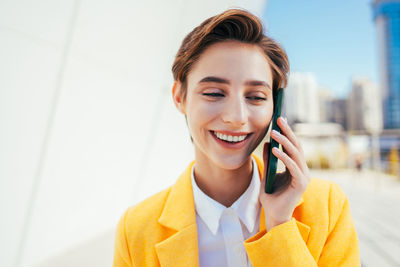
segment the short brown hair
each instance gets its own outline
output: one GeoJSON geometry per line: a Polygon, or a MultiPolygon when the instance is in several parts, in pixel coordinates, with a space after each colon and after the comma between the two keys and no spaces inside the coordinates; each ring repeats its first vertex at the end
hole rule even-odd
{"type": "Polygon", "coordinates": [[[273,83],[273,91],[281,87],[285,87],[287,83],[287,77],[289,70],[289,64],[287,55],[283,48],[275,41],[264,34],[264,28],[260,19],[256,16],[245,10],[239,9],[229,9],[219,14],[207,19],[189,33],[184,39],[176,55],[172,68],[174,80],[182,82],[182,96],[184,101],[186,99],[187,87],[187,76],[193,65],[199,58],[206,48],[215,43],[231,40],[258,45],[263,51],[271,67],[273,83]]]}

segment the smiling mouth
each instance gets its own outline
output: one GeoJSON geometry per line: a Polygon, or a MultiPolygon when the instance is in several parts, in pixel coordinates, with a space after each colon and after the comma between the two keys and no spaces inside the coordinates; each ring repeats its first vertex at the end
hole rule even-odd
{"type": "Polygon", "coordinates": [[[210,131],[216,138],[222,141],[233,144],[242,142],[243,141],[247,139],[252,133],[240,135],[230,135],[217,132],[213,131],[210,131]]]}

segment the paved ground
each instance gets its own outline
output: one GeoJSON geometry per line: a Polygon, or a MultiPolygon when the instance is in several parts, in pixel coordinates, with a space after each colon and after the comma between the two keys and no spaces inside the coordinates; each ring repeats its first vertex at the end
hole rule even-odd
{"type": "MultiPolygon", "coordinates": [[[[360,245],[361,260],[363,267],[373,267],[377,266],[382,267],[400,266],[400,180],[390,176],[368,171],[357,172],[352,170],[334,171],[320,171],[312,170],[312,176],[337,182],[341,187],[349,198],[351,210],[358,234],[360,245]]],[[[114,241],[114,228],[106,233],[71,249],[60,255],[56,255],[50,259],[35,266],[46,267],[54,266],[63,267],[72,267],[89,266],[104,267],[112,265],[112,260],[114,241]]]]}
{"type": "Polygon", "coordinates": [[[349,199],[351,210],[359,238],[361,259],[363,267],[377,266],[381,267],[386,266],[400,266],[400,179],[395,177],[381,174],[369,171],[363,171],[359,172],[350,170],[342,171],[312,171],[313,176],[337,182],[345,192],[349,199]]]}

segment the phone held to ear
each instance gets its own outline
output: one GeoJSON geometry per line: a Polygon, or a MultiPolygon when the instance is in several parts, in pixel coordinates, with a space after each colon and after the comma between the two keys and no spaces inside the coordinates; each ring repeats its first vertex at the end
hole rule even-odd
{"type": "MultiPolygon", "coordinates": [[[[273,193],[273,186],[275,179],[277,167],[277,163],[278,159],[276,157],[272,152],[272,149],[275,147],[279,148],[279,144],[277,141],[270,137],[270,141],[268,162],[266,178],[265,187],[265,191],[268,195],[273,193]]],[[[283,100],[284,95],[283,88],[279,88],[279,89],[273,92],[273,98],[274,108],[272,122],[272,130],[276,130],[280,133],[281,132],[279,127],[277,124],[277,120],[281,115],[283,100]]]]}

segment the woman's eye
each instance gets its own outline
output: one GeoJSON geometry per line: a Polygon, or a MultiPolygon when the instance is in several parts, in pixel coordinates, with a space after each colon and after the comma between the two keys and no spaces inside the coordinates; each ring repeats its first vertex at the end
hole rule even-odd
{"type": "Polygon", "coordinates": [[[264,101],[267,99],[263,97],[254,96],[250,96],[249,98],[248,96],[248,99],[258,101],[264,101]]]}
{"type": "Polygon", "coordinates": [[[224,95],[220,93],[204,93],[202,94],[206,96],[217,97],[223,97],[224,95]]]}

